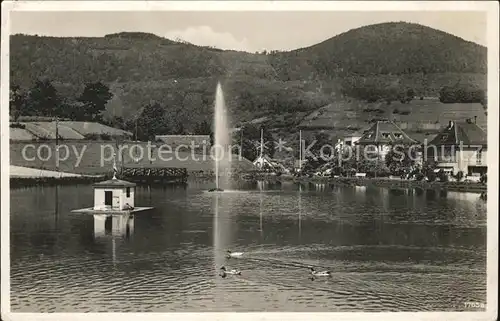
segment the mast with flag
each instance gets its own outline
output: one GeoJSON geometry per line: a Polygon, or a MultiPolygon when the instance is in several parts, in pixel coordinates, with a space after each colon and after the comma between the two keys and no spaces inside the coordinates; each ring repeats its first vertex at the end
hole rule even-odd
{"type": "Polygon", "coordinates": [[[260,156],[262,160],[263,157],[264,148],[263,135],[263,128],[261,128],[261,137],[260,152],[260,156]]]}
{"type": "Polygon", "coordinates": [[[302,167],[302,133],[300,129],[299,131],[299,171],[301,171],[302,167]]]}
{"type": "Polygon", "coordinates": [[[113,158],[113,179],[116,179],[116,175],[118,171],[116,163],[116,153],[114,153],[113,158]]]}

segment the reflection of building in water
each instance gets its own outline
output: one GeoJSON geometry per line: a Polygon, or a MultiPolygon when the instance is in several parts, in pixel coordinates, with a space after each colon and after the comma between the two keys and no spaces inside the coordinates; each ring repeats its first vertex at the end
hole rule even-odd
{"type": "Polygon", "coordinates": [[[364,195],[366,192],[366,186],[355,186],[356,195],[357,194],[364,195]]]}
{"type": "Polygon", "coordinates": [[[102,237],[106,235],[110,235],[114,237],[118,237],[122,236],[129,237],[133,234],[134,228],[134,215],[105,215],[99,214],[94,216],[94,238],[102,237]]]}
{"type": "Polygon", "coordinates": [[[448,191],[446,197],[450,199],[460,200],[462,201],[477,202],[480,198],[480,194],[479,193],[457,192],[448,191]]]}
{"type": "Polygon", "coordinates": [[[324,183],[315,183],[314,186],[315,190],[320,191],[324,191],[326,187],[326,184],[324,183]]]}

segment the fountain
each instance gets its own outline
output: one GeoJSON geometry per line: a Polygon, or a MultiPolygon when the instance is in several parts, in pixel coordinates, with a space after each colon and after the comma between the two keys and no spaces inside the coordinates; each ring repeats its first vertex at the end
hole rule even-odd
{"type": "Polygon", "coordinates": [[[209,190],[211,192],[222,192],[229,184],[229,175],[231,168],[230,157],[231,159],[230,140],[230,134],[228,126],[228,119],[224,101],[223,91],[220,83],[217,83],[215,102],[214,123],[215,132],[214,135],[214,150],[215,154],[213,155],[215,162],[215,181],[216,187],[209,190]]]}

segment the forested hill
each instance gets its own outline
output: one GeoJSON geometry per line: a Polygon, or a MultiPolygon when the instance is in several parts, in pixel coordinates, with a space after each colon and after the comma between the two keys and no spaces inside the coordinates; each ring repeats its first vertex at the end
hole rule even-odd
{"type": "Polygon", "coordinates": [[[100,81],[110,87],[113,97],[108,106],[109,115],[132,116],[145,105],[156,102],[188,126],[210,117],[216,81],[222,81],[226,98],[234,120],[246,120],[271,114],[307,113],[337,100],[346,99],[345,95],[360,99],[386,99],[385,95],[397,95],[411,88],[417,95],[436,95],[443,86],[463,85],[484,88],[486,80],[486,48],[440,31],[419,25],[399,22],[373,25],[351,30],[313,46],[287,52],[248,53],[222,50],[173,41],[150,34],[125,32],[98,38],[64,38],[17,35],[10,36],[11,82],[28,91],[39,77],[51,80],[63,98],[70,101],[82,93],[85,83],[100,81]],[[389,87],[393,90],[390,94],[376,90],[389,87]],[[366,87],[370,90],[352,90],[366,87]]]}
{"type": "Polygon", "coordinates": [[[487,52],[486,48],[475,43],[466,41],[460,38],[447,33],[417,24],[399,22],[377,24],[354,29],[315,45],[283,54],[284,58],[292,59],[298,57],[294,62],[303,65],[315,66],[315,72],[319,74],[324,71],[328,74],[335,74],[340,70],[361,75],[396,75],[420,73],[487,73],[487,52]]]}

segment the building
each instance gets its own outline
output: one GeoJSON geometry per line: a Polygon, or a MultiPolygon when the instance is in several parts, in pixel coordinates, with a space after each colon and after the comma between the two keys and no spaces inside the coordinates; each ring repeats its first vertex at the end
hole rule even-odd
{"type": "Polygon", "coordinates": [[[201,148],[204,146],[210,146],[211,142],[210,135],[156,135],[154,140],[169,145],[173,149],[174,149],[180,146],[186,148],[201,148]]]}
{"type": "Polygon", "coordinates": [[[353,146],[362,138],[363,134],[362,132],[354,132],[350,134],[345,136],[343,139],[343,145],[346,146],[353,146]]]}
{"type": "Polygon", "coordinates": [[[342,138],[338,138],[334,148],[337,153],[341,150],[345,150],[346,146],[347,147],[353,148],[363,135],[361,131],[357,131],[344,136],[342,138]]]}
{"type": "Polygon", "coordinates": [[[472,175],[470,176],[480,175],[487,172],[487,133],[481,128],[472,119],[468,119],[464,122],[456,122],[450,121],[447,127],[440,132],[434,139],[424,145],[426,153],[425,157],[427,162],[435,164],[437,169],[456,174],[460,171],[465,175],[472,175]]]}
{"type": "Polygon", "coordinates": [[[391,150],[392,146],[399,144],[404,145],[416,145],[417,141],[408,136],[405,132],[392,121],[377,121],[374,125],[364,132],[362,136],[354,143],[364,148],[368,148],[378,153],[379,157],[384,158],[387,153],[391,150]]]}
{"type": "Polygon", "coordinates": [[[94,189],[94,205],[93,210],[106,211],[104,210],[122,211],[132,209],[134,208],[134,203],[135,183],[125,181],[114,178],[106,181],[96,183],[93,185],[94,189]]]}
{"type": "Polygon", "coordinates": [[[287,169],[279,162],[268,157],[264,155],[265,156],[260,156],[252,163],[260,170],[265,170],[283,172],[287,172],[287,169]]]}

